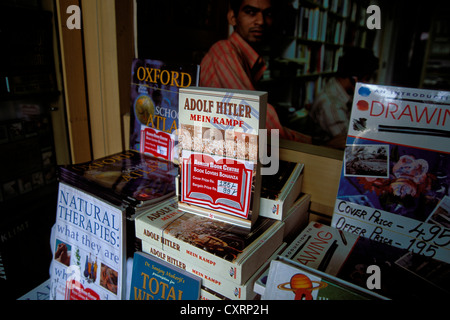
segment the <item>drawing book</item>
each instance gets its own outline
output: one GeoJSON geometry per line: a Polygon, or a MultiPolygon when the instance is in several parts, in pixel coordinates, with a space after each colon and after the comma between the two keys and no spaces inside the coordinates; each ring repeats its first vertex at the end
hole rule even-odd
{"type": "Polygon", "coordinates": [[[201,278],[179,268],[175,267],[164,261],[142,252],[135,252],[133,262],[133,267],[131,281],[130,300],[197,300],[200,298],[201,278]]]}
{"type": "Polygon", "coordinates": [[[350,233],[316,222],[311,222],[305,229],[286,249],[281,255],[296,262],[319,271],[368,289],[391,299],[444,297],[450,293],[450,265],[444,262],[417,254],[412,253],[407,250],[386,244],[350,233]],[[369,284],[374,279],[369,269],[370,265],[379,268],[379,287],[369,288],[369,284]]]}
{"type": "Polygon", "coordinates": [[[179,88],[194,86],[198,86],[199,72],[199,66],[187,64],[172,64],[157,60],[145,59],[134,59],[132,63],[131,78],[130,141],[130,149],[131,149],[170,161],[177,162],[177,135],[176,131],[179,127],[178,118],[178,92],[179,88]]]}
{"type": "Polygon", "coordinates": [[[179,92],[179,105],[180,133],[179,137],[181,182],[181,190],[180,209],[193,213],[251,228],[258,216],[260,203],[261,175],[258,150],[260,129],[264,130],[267,104],[267,92],[203,88],[181,88],[179,92]]]}
{"type": "Polygon", "coordinates": [[[289,209],[293,204],[296,199],[301,192],[303,173],[304,164],[280,160],[279,165],[279,169],[277,173],[273,175],[263,175],[262,180],[260,202],[260,210],[259,215],[279,220],[283,220],[289,209]]]}
{"type": "Polygon", "coordinates": [[[331,225],[343,231],[353,232],[361,236],[450,263],[450,200],[449,196],[450,174],[450,92],[357,83],[355,92],[341,176],[331,225]]]}

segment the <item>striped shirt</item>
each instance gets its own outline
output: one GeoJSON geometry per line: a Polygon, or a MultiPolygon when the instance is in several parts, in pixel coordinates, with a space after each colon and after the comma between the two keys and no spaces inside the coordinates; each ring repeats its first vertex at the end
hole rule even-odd
{"type": "MultiPolygon", "coordinates": [[[[255,85],[261,78],[266,68],[265,62],[259,54],[235,31],[228,39],[219,41],[212,46],[201,62],[201,69],[200,86],[246,90],[256,90],[255,85]]],[[[269,104],[267,106],[266,127],[268,130],[275,129],[279,129],[279,138],[310,143],[311,141],[310,137],[282,126],[280,122],[277,114],[273,106],[269,104]]]]}

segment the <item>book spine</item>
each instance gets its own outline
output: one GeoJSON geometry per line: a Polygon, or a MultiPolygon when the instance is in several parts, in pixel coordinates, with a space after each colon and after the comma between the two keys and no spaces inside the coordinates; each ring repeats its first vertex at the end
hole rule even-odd
{"type": "Polygon", "coordinates": [[[240,253],[234,261],[229,261],[176,238],[169,234],[163,232],[163,230],[157,230],[149,228],[145,229],[136,226],[136,236],[142,240],[144,245],[145,241],[150,244],[162,249],[164,253],[184,259],[183,260],[208,270],[237,284],[244,284],[251,276],[266,260],[270,255],[282,242],[284,226],[283,222],[277,222],[272,226],[262,235],[246,248],[244,252],[240,253]]]}
{"type": "Polygon", "coordinates": [[[196,265],[189,261],[179,258],[174,258],[173,256],[166,254],[161,250],[147,242],[142,242],[142,251],[164,260],[197,276],[202,279],[202,285],[232,300],[246,300],[254,298],[253,286],[249,284],[250,280],[242,285],[237,284],[210,271],[196,265]]]}
{"type": "Polygon", "coordinates": [[[292,174],[287,184],[283,189],[279,197],[279,200],[275,200],[264,198],[260,198],[260,216],[282,221],[286,218],[287,213],[286,210],[291,208],[285,208],[287,203],[289,203],[295,199],[300,194],[303,180],[303,175],[301,174],[303,169],[303,165],[299,165],[292,174]],[[298,181],[299,178],[302,181],[298,181]]]}

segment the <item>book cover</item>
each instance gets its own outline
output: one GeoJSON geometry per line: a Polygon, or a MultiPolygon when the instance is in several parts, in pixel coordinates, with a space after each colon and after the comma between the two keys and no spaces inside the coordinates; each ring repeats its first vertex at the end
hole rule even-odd
{"type": "Polygon", "coordinates": [[[201,278],[179,268],[174,267],[170,264],[160,259],[155,258],[148,254],[141,252],[135,252],[133,262],[133,267],[131,279],[130,300],[197,300],[200,298],[201,278]]]}
{"type": "Polygon", "coordinates": [[[111,204],[91,194],[60,181],[58,193],[56,220],[52,233],[51,247],[53,254],[50,270],[50,300],[119,300],[124,298],[126,273],[125,268],[126,241],[125,236],[125,213],[123,208],[111,204]]]}
{"type": "Polygon", "coordinates": [[[450,293],[450,265],[444,262],[412,253],[407,250],[386,244],[350,233],[316,222],[311,222],[305,229],[286,249],[281,256],[311,268],[354,284],[391,299],[444,297],[450,293]],[[379,270],[378,286],[373,285],[373,272],[369,271],[371,266],[379,270]]]}
{"type": "Polygon", "coordinates": [[[127,212],[130,217],[134,216],[140,210],[145,207],[162,201],[175,195],[175,178],[178,174],[178,169],[172,162],[157,158],[132,150],[128,150],[91,161],[79,164],[60,166],[60,180],[90,192],[114,204],[122,206],[129,206],[127,212]]]}
{"type": "Polygon", "coordinates": [[[313,269],[286,259],[276,260],[271,262],[266,287],[261,299],[264,300],[356,300],[383,299],[384,297],[373,294],[370,292],[345,281],[317,271],[313,269]]]}
{"type": "Polygon", "coordinates": [[[358,83],[355,92],[341,176],[331,225],[338,229],[353,233],[449,263],[450,237],[449,191],[450,179],[450,92],[375,85],[358,83]]]}
{"type": "Polygon", "coordinates": [[[238,284],[244,284],[250,277],[270,256],[282,242],[284,223],[276,220],[261,217],[250,232],[245,228],[179,210],[176,206],[176,202],[174,198],[171,205],[157,206],[138,216],[135,221],[136,227],[136,237],[158,248],[175,259],[179,258],[210,271],[238,284]]]}
{"type": "Polygon", "coordinates": [[[143,59],[134,59],[132,63],[131,78],[130,141],[130,149],[131,149],[173,162],[178,162],[177,143],[177,131],[179,127],[178,106],[178,92],[180,88],[198,85],[199,73],[199,66],[186,64],[172,64],[157,60],[143,59]]]}
{"type": "Polygon", "coordinates": [[[181,191],[180,208],[186,211],[250,228],[256,222],[259,212],[260,200],[261,178],[258,145],[259,130],[265,128],[265,122],[267,102],[267,92],[203,88],[180,88],[179,95],[180,136],[179,134],[180,151],[181,191]]]}
{"type": "Polygon", "coordinates": [[[298,196],[301,192],[303,173],[304,164],[280,160],[278,173],[271,175],[263,175],[262,179],[260,201],[260,210],[259,215],[279,220],[283,220],[283,218],[298,196]]]}

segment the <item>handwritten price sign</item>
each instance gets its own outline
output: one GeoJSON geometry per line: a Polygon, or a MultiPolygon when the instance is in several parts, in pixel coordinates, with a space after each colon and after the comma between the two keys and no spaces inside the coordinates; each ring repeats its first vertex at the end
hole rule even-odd
{"type": "Polygon", "coordinates": [[[236,183],[225,181],[218,180],[217,191],[220,193],[234,196],[237,195],[238,185],[237,183],[236,183]]]}

